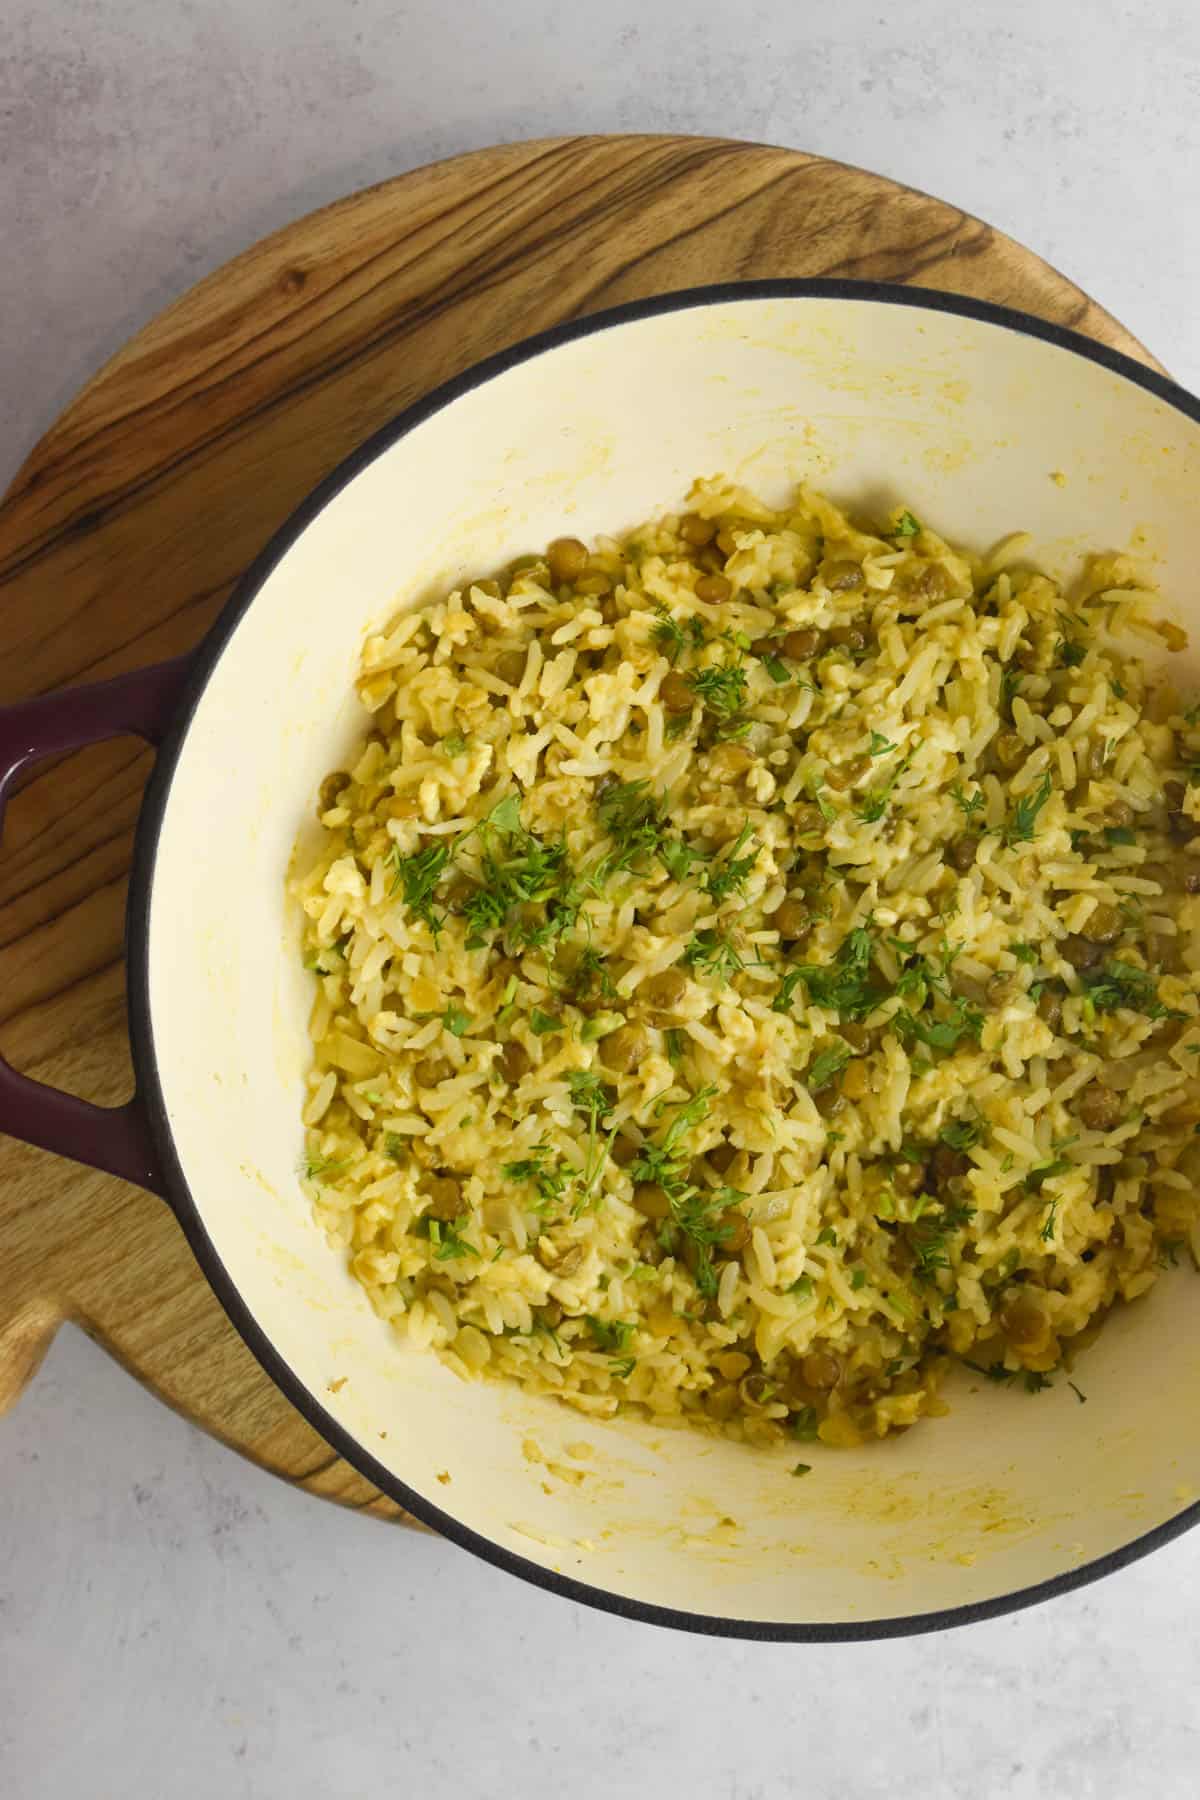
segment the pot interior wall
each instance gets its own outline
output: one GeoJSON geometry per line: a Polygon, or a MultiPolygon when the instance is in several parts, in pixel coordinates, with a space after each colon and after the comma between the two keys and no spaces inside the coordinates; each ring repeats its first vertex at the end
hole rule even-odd
{"type": "Polygon", "coordinates": [[[1173,407],[1104,367],[1010,329],[934,310],[866,301],[780,297],[726,302],[611,326],[543,353],[472,389],[385,450],[344,487],[283,556],[228,639],[182,748],[161,827],[150,905],[149,989],[159,1080],[178,1155],[206,1233],[257,1322],[319,1406],[429,1505],[529,1561],[644,1602],[733,1619],[817,1623],[868,1622],[987,1600],[1079,1567],[1179,1513],[1200,1491],[1200,1332],[1189,1270],[1164,1280],[1149,1301],[1115,1315],[1074,1376],[1086,1404],[1062,1381],[1035,1398],[965,1377],[950,1388],[951,1415],[886,1444],[838,1454],[815,1447],[770,1456],[674,1430],[594,1421],[496,1385],[462,1386],[432,1358],[406,1351],[379,1321],[313,1224],[296,1177],[309,990],[283,894],[284,873],[323,776],[366,728],[351,687],[363,636],[398,608],[562,534],[620,530],[681,501],[694,475],[724,471],[773,498],[800,477],[867,509],[899,499],[948,534],[981,547],[1016,527],[1032,531],[1041,562],[1066,572],[1086,548],[1135,549],[1186,623],[1200,554],[1199,431],[1173,407]],[[815,1468],[801,1481],[789,1473],[799,1454],[815,1468]]]}

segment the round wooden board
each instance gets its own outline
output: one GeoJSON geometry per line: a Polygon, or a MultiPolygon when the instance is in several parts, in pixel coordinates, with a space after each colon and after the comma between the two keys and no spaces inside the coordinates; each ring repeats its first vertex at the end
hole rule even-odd
{"type": "MultiPolygon", "coordinates": [[[[406,175],[300,220],[216,272],[146,328],[87,386],[31,455],[0,507],[0,702],[134,668],[193,647],[216,616],[241,571],[312,485],[347,452],[420,395],[484,356],[559,321],[640,296],[734,278],[834,276],[913,282],[1008,304],[1076,328],[1149,363],[1148,354],[1119,324],[1035,255],[951,206],[860,171],[792,151],[720,140],[629,136],[531,142],[480,152],[406,175]]],[[[397,1510],[327,1448],[260,1371],[200,1275],[166,1205],[149,1194],[0,1138],[0,1410],[18,1396],[62,1319],[75,1319],[168,1403],[255,1460],[315,1493],[390,1516],[397,1510]]],[[[0,1048],[18,1068],[109,1105],[131,1092],[123,991],[122,934],[126,873],[149,753],[124,739],[33,774],[10,805],[0,863],[0,1048]]]]}

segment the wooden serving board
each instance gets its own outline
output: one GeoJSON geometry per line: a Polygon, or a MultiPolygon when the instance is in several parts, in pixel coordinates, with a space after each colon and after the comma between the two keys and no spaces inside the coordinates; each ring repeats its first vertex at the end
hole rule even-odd
{"type": "MultiPolygon", "coordinates": [[[[1032,253],[955,208],[870,174],[789,150],[710,139],[629,136],[540,141],[487,150],[403,176],[298,221],[219,270],[145,328],[91,381],[29,457],[0,507],[0,703],[130,669],[192,648],[217,614],[240,573],[307,491],[352,448],[423,393],[485,355],[562,320],[640,296],[736,278],[837,276],[919,283],[1017,306],[1151,361],[1129,332],[1032,253]]],[[[74,1319],[167,1402],[228,1443],[311,1492],[389,1516],[398,1510],[329,1450],[260,1371],[200,1275],[166,1205],[149,1194],[0,1138],[0,1411],[17,1398],[62,1320],[74,1319]]],[[[0,861],[0,1048],[19,1069],[108,1105],[132,1092],[124,1010],[122,928],[130,845],[150,753],[124,739],[36,771],[10,805],[0,861]]]]}

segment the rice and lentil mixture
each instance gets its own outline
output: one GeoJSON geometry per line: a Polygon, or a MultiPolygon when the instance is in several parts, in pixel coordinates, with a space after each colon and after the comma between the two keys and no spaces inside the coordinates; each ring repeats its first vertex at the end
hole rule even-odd
{"type": "Polygon", "coordinates": [[[1068,595],[1024,560],[1019,538],[984,559],[952,546],[904,509],[862,530],[824,497],[804,489],[780,512],[721,479],[697,482],[686,510],[590,548],[572,537],[398,619],[366,644],[358,693],[374,724],[354,763],[322,784],[323,855],[293,886],[305,913],[305,961],[316,977],[304,1176],[319,1220],[382,1316],[465,1378],[506,1376],[603,1418],[625,1408],[718,1428],[756,1444],[791,1436],[844,1445],[906,1427],[938,1406],[938,1381],[956,1363],[1036,1389],[1055,1379],[1116,1299],[1134,1299],[1197,1243],[1200,1076],[1200,713],[1148,682],[1138,645],[1184,646],[1122,556],[1095,554],[1068,595]]]}

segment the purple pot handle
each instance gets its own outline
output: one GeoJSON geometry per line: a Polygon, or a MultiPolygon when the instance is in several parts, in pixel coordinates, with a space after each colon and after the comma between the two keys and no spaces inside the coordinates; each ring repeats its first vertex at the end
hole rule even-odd
{"type": "MultiPolygon", "coordinates": [[[[31,762],[131,732],[158,746],[169,726],[191,667],[191,657],[182,657],[95,685],[60,691],[0,709],[0,827],[2,831],[5,800],[19,771],[31,762]]],[[[0,1057],[0,1132],[117,1176],[165,1196],[166,1182],[140,1095],[119,1108],[97,1106],[20,1074],[0,1057]]]]}

